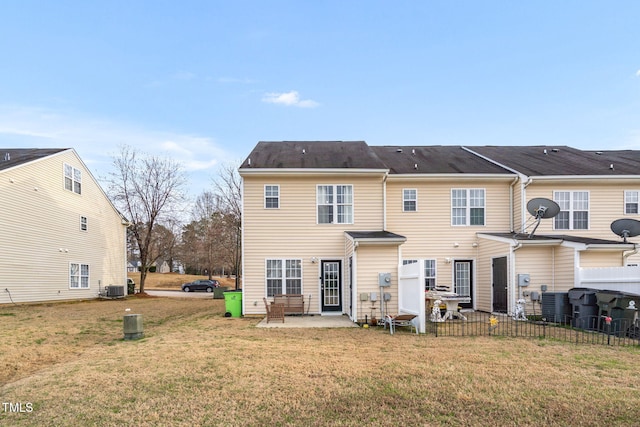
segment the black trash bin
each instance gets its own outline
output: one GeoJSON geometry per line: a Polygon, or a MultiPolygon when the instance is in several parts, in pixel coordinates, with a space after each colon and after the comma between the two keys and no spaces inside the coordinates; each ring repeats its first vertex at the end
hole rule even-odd
{"type": "Polygon", "coordinates": [[[578,328],[588,330],[596,330],[598,327],[598,320],[599,308],[597,302],[596,293],[600,290],[589,288],[573,288],[568,291],[568,296],[572,309],[572,326],[578,328]]]}
{"type": "Polygon", "coordinates": [[[640,303],[640,295],[618,291],[604,290],[596,293],[597,302],[599,307],[598,313],[600,324],[600,330],[606,332],[619,336],[630,335],[634,336],[638,334],[636,320],[638,317],[637,313],[640,303]],[[606,318],[610,318],[608,325],[606,318]]]}

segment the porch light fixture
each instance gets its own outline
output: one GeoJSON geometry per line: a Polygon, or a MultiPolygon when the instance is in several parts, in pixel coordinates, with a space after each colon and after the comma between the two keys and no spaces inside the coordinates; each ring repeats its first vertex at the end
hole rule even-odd
{"type": "Polygon", "coordinates": [[[478,243],[477,242],[473,242],[472,245],[472,247],[476,248],[477,246],[478,248],[478,243]]]}
{"type": "Polygon", "coordinates": [[[457,248],[458,246],[459,248],[459,243],[458,242],[454,242],[453,245],[453,247],[457,248]]]}
{"type": "Polygon", "coordinates": [[[311,259],[310,260],[312,264],[318,263],[317,262],[317,258],[315,257],[311,257],[311,259]]]}

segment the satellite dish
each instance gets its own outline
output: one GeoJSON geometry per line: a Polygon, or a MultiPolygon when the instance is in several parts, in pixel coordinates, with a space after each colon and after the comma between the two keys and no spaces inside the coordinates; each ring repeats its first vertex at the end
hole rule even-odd
{"type": "Polygon", "coordinates": [[[640,221],[633,219],[619,219],[612,222],[610,227],[613,232],[624,239],[624,243],[627,243],[627,237],[634,237],[640,235],[640,221]]]}
{"type": "Polygon", "coordinates": [[[544,198],[535,198],[530,200],[527,204],[527,209],[529,213],[537,219],[543,219],[552,218],[556,216],[560,211],[560,207],[557,203],[552,200],[544,198]]]}
{"type": "Polygon", "coordinates": [[[528,237],[531,238],[539,225],[542,219],[546,219],[555,217],[560,211],[560,207],[557,203],[552,200],[544,198],[535,198],[530,200],[527,204],[527,209],[530,214],[535,218],[536,222],[535,226],[531,232],[528,237]]]}

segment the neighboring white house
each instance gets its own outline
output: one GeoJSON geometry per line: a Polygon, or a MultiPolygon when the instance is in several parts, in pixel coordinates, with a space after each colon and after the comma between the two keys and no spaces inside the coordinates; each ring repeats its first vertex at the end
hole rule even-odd
{"type": "Polygon", "coordinates": [[[0,149],[0,263],[0,304],[95,298],[107,285],[124,286],[125,294],[127,289],[126,231],[127,221],[116,209],[84,163],[73,149],[0,149]]]}

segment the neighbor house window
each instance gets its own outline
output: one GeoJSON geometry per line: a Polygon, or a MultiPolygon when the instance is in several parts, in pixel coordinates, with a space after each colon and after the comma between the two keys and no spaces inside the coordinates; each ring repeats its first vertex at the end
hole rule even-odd
{"type": "Polygon", "coordinates": [[[267,296],[272,297],[278,294],[302,294],[302,263],[300,259],[266,259],[266,280],[267,296]]]}
{"type": "Polygon", "coordinates": [[[64,164],[64,173],[65,189],[76,193],[81,195],[81,171],[67,164],[64,164]]]}
{"type": "Polygon", "coordinates": [[[403,212],[412,212],[417,211],[417,189],[403,189],[403,212]]]}
{"type": "Polygon", "coordinates": [[[560,213],[554,217],[554,228],[558,230],[584,230],[588,229],[589,223],[589,193],[586,191],[554,191],[554,200],[560,207],[560,213]]]}
{"type": "Polygon", "coordinates": [[[452,225],[471,226],[485,224],[485,189],[451,189],[451,221],[452,225]]]}
{"type": "Polygon", "coordinates": [[[88,223],[87,218],[88,217],[82,216],[80,218],[80,227],[81,231],[87,231],[88,227],[88,223]]]}
{"type": "Polygon", "coordinates": [[[639,191],[624,191],[625,214],[638,214],[639,212],[638,206],[639,202],[639,191]]]}
{"type": "Polygon", "coordinates": [[[89,265],[87,264],[70,263],[69,278],[70,288],[73,289],[89,288],[89,265]]]}
{"type": "Polygon", "coordinates": [[[270,209],[279,209],[279,185],[265,185],[264,190],[264,196],[265,200],[264,204],[265,208],[270,209]]]}
{"type": "Polygon", "coordinates": [[[320,224],[331,224],[335,223],[342,224],[353,224],[353,185],[317,185],[317,222],[320,224]]]}

